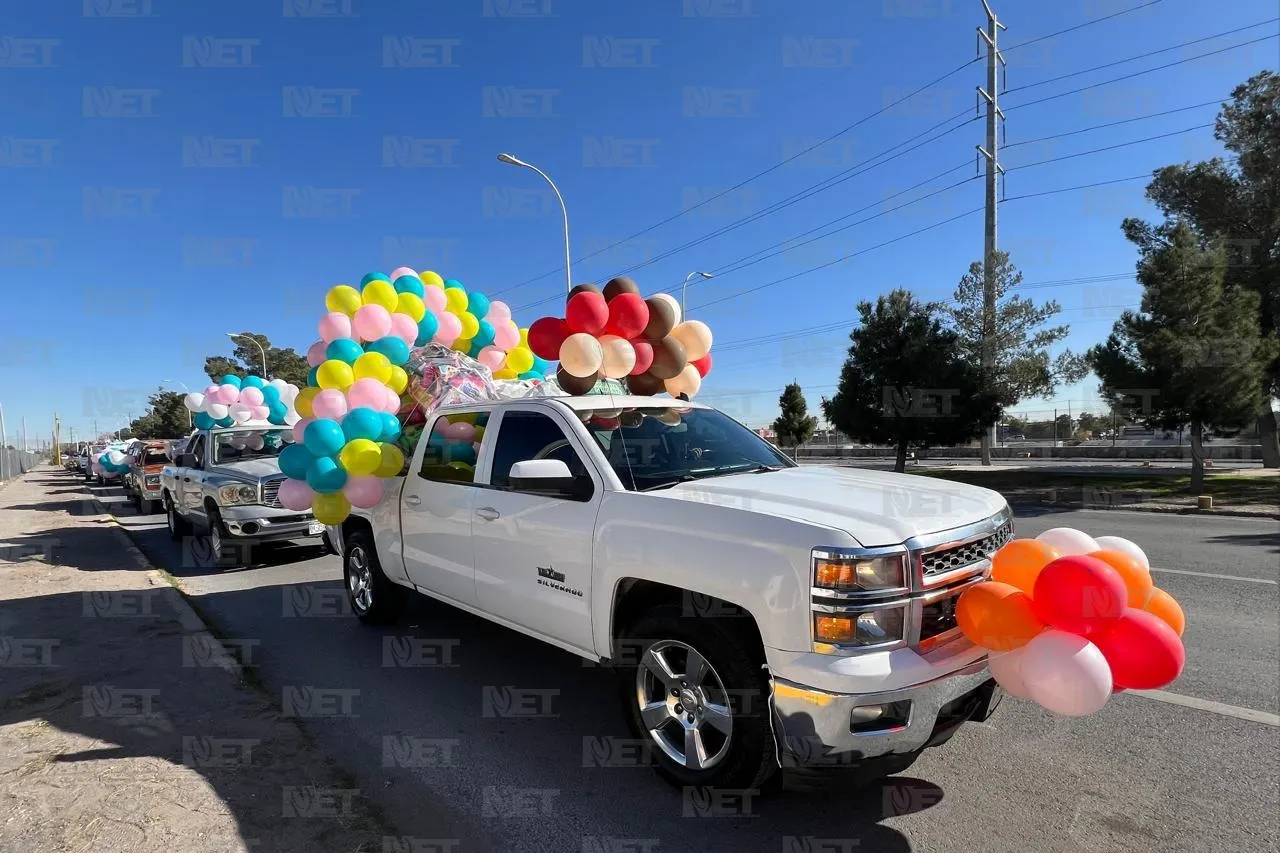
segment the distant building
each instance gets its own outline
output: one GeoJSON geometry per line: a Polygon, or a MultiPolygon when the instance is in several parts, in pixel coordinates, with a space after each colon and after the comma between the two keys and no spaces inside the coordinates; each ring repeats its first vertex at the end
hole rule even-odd
{"type": "Polygon", "coordinates": [[[759,437],[771,442],[776,441],[776,434],[774,430],[769,428],[761,428],[754,430],[759,437]]]}

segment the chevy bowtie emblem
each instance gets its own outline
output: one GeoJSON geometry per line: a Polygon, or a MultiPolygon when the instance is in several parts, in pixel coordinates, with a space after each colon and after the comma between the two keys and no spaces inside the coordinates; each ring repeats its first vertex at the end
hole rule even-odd
{"type": "Polygon", "coordinates": [[[563,583],[567,577],[564,574],[556,571],[551,567],[537,567],[538,575],[543,578],[563,583]]]}

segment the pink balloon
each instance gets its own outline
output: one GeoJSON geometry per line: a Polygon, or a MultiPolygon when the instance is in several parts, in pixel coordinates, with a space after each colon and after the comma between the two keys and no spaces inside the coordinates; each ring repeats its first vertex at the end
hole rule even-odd
{"type": "Polygon", "coordinates": [[[310,366],[317,367],[326,360],[326,343],[323,340],[314,342],[308,349],[307,354],[307,361],[310,366]]]}
{"type": "Polygon", "coordinates": [[[403,340],[411,347],[415,344],[418,333],[418,326],[407,314],[396,313],[391,315],[391,329],[390,334],[403,340]]]}
{"type": "Polygon", "coordinates": [[[350,477],[343,489],[343,493],[353,507],[362,508],[371,508],[378,504],[384,494],[382,479],[375,475],[350,477]]]}
{"type": "Polygon", "coordinates": [[[312,401],[312,407],[315,417],[335,420],[339,420],[348,411],[348,403],[346,397],[342,391],[333,388],[320,391],[312,401]]]}
{"type": "Polygon", "coordinates": [[[203,394],[207,399],[216,395],[220,386],[215,384],[211,384],[204,389],[203,394]]]}
{"type": "Polygon", "coordinates": [[[355,381],[347,390],[347,404],[352,408],[368,407],[380,411],[382,410],[382,402],[385,398],[384,392],[387,387],[374,378],[364,378],[355,381]]]}
{"type": "Polygon", "coordinates": [[[282,481],[278,493],[278,499],[285,508],[296,511],[301,511],[310,509],[314,496],[314,492],[305,481],[290,479],[282,481]]]}
{"type": "Polygon", "coordinates": [[[399,395],[393,390],[387,386],[383,386],[385,390],[385,402],[382,411],[392,414],[396,414],[399,410],[401,403],[399,395]]]}
{"type": "Polygon", "coordinates": [[[265,420],[269,418],[270,410],[268,406],[262,405],[258,405],[251,407],[251,413],[253,418],[261,420],[265,420]]]}
{"type": "Polygon", "coordinates": [[[326,344],[338,339],[351,337],[351,320],[347,315],[339,312],[329,312],[319,320],[319,335],[326,344]]]}
{"type": "Polygon", "coordinates": [[[411,276],[418,279],[418,272],[411,268],[403,266],[395,269],[390,275],[391,281],[393,282],[402,276],[411,276]]]}
{"type": "Polygon", "coordinates": [[[392,323],[392,316],[386,309],[379,305],[373,304],[366,304],[356,311],[353,321],[353,327],[356,334],[365,341],[372,341],[386,336],[391,333],[392,323]]]}
{"type": "Polygon", "coordinates": [[[507,303],[500,301],[492,301],[485,319],[492,323],[496,327],[499,323],[511,320],[511,309],[507,303]]]}
{"type": "Polygon", "coordinates": [[[313,417],[303,417],[294,426],[292,432],[295,442],[303,444],[305,431],[310,424],[317,419],[313,417]]]}
{"type": "Polygon", "coordinates": [[[520,336],[518,327],[510,321],[501,322],[491,321],[494,325],[495,331],[494,346],[504,351],[509,351],[520,345],[520,336]]]}
{"type": "Polygon", "coordinates": [[[451,441],[471,443],[475,435],[475,425],[464,422],[450,423],[443,431],[444,436],[451,441]]]}
{"type": "Polygon", "coordinates": [[[447,298],[443,288],[431,286],[426,286],[424,291],[423,300],[424,304],[431,310],[438,312],[444,312],[447,305],[447,298]]]}
{"type": "Polygon", "coordinates": [[[506,352],[496,346],[491,346],[483,347],[478,356],[478,361],[492,370],[496,370],[500,369],[506,358],[506,352]]]}
{"type": "MultiPolygon", "coordinates": [[[[434,340],[439,343],[449,346],[453,344],[461,334],[462,330],[461,320],[455,315],[447,311],[443,311],[438,314],[439,328],[434,340]]],[[[439,289],[429,287],[428,290],[439,289]]]]}
{"type": "Polygon", "coordinates": [[[240,389],[233,385],[229,384],[223,384],[219,390],[219,398],[221,403],[229,405],[233,403],[239,402],[240,393],[240,389]]]}
{"type": "Polygon", "coordinates": [[[238,402],[244,403],[255,407],[263,405],[264,401],[264,397],[261,389],[253,387],[241,388],[241,390],[238,402]]]}

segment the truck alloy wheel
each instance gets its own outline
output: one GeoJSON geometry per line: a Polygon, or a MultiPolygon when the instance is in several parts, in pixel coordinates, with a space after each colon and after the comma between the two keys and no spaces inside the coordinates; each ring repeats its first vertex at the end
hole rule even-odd
{"type": "Polygon", "coordinates": [[[664,754],[674,762],[690,770],[709,770],[721,762],[728,753],[733,735],[733,717],[728,693],[721,678],[705,657],[691,646],[677,640],[662,640],[647,648],[636,670],[636,696],[640,717],[651,739],[664,754]]]}
{"type": "Polygon", "coordinates": [[[368,558],[362,545],[352,547],[347,557],[347,586],[353,608],[358,614],[364,614],[372,608],[374,603],[374,586],[373,577],[368,558]]]}
{"type": "Polygon", "coordinates": [[[369,532],[362,530],[354,530],[348,535],[344,534],[345,553],[343,557],[344,581],[352,610],[355,616],[366,624],[379,625],[389,624],[395,621],[403,604],[404,590],[386,578],[381,569],[376,550],[369,532]]]}

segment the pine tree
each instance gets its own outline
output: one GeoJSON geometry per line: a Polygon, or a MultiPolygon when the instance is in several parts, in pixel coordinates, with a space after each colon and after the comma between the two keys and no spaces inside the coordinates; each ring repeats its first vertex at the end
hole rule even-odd
{"type": "Polygon", "coordinates": [[[245,332],[235,335],[233,357],[219,356],[208,356],[205,361],[205,372],[213,382],[227,374],[243,377],[250,374],[258,375],[262,373],[263,352],[265,352],[267,370],[271,375],[262,379],[280,378],[299,387],[305,387],[310,369],[305,357],[291,348],[273,347],[266,336],[258,333],[245,332]],[[262,346],[261,351],[251,340],[262,346]]]}
{"type": "Polygon", "coordinates": [[[817,424],[817,418],[807,415],[807,404],[799,384],[794,382],[787,385],[779,398],[780,416],[773,422],[773,428],[780,446],[795,448],[811,439],[817,424]]]}

